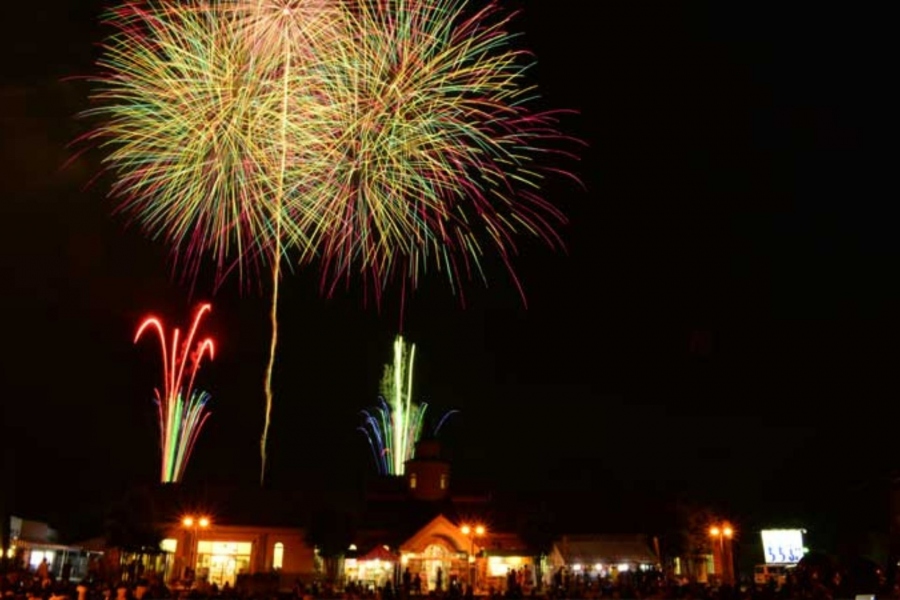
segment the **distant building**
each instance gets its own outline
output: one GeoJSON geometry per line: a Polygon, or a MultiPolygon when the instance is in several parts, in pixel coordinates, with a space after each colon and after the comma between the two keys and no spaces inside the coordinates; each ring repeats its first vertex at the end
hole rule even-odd
{"type": "Polygon", "coordinates": [[[86,575],[89,562],[92,556],[99,553],[80,545],[69,545],[60,543],[57,531],[44,522],[26,519],[11,515],[9,525],[10,543],[7,557],[20,567],[35,570],[46,559],[51,574],[58,579],[66,575],[70,580],[77,581],[86,575]]]}
{"type": "Polygon", "coordinates": [[[633,535],[564,535],[554,543],[548,561],[548,566],[545,584],[553,584],[552,578],[561,572],[570,577],[590,579],[607,578],[614,580],[620,575],[631,572],[661,570],[661,561],[650,537],[645,535],[635,534],[633,535]]]}

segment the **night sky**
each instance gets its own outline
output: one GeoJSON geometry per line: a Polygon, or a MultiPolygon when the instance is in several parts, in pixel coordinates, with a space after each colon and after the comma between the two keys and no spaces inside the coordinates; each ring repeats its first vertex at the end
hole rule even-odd
{"type": "MultiPolygon", "coordinates": [[[[416,398],[437,414],[458,408],[440,435],[453,456],[455,479],[489,483],[497,490],[616,494],[684,495],[736,517],[773,525],[820,516],[824,501],[858,496],[897,467],[898,311],[894,110],[889,19],[869,8],[769,3],[724,7],[723,3],[530,1],[503,4],[524,9],[513,25],[537,56],[535,77],[547,106],[577,111],[562,127],[587,143],[580,162],[569,166],[584,181],[584,189],[563,180],[549,182],[543,194],[567,212],[566,253],[526,242],[515,264],[526,288],[527,309],[503,269],[492,264],[489,286],[469,285],[464,308],[440,277],[430,278],[408,299],[402,333],[417,345],[416,398]]],[[[90,74],[103,33],[99,1],[21,2],[5,7],[2,29],[0,260],[4,353],[0,367],[4,496],[15,514],[70,526],[130,485],[155,482],[159,470],[153,390],[161,376],[155,342],[132,346],[133,330],[144,315],[155,311],[171,326],[186,325],[197,302],[211,299],[215,308],[205,324],[218,341],[218,356],[200,372],[213,411],[186,472],[186,480],[257,485],[263,412],[263,371],[268,349],[268,295],[244,291],[232,280],[216,293],[202,275],[193,289],[172,276],[166,248],[113,214],[95,153],[64,166],[73,153],[66,147],[86,126],[74,116],[87,106],[87,87],[68,78],[90,74]]],[[[301,271],[284,279],[268,483],[271,487],[352,489],[374,469],[358,412],[373,405],[401,318],[395,295],[378,310],[364,304],[358,287],[323,298],[314,271],[301,271]]]]}

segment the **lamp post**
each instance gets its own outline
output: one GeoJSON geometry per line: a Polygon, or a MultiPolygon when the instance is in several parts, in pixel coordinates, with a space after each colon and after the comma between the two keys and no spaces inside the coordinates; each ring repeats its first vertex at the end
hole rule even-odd
{"type": "Polygon", "coordinates": [[[209,518],[205,516],[197,517],[190,515],[185,515],[180,523],[187,532],[188,543],[186,545],[187,555],[186,559],[187,563],[182,577],[187,575],[188,569],[195,575],[196,569],[198,538],[198,531],[208,529],[211,523],[209,518]]]}
{"type": "Polygon", "coordinates": [[[464,525],[460,528],[462,533],[469,538],[470,546],[468,555],[469,571],[469,584],[474,594],[476,583],[476,577],[477,573],[475,551],[475,538],[484,536],[486,532],[485,526],[480,525],[472,526],[468,525],[464,525]]]}
{"type": "Polygon", "coordinates": [[[730,523],[726,521],[719,524],[712,525],[709,530],[709,534],[713,541],[713,550],[714,566],[716,573],[720,575],[723,584],[734,585],[733,570],[731,547],[734,531],[730,523]]]}

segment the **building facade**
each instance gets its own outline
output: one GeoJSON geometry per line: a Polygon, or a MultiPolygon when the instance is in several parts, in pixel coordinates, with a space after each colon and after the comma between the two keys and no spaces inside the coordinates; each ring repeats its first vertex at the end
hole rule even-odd
{"type": "Polygon", "coordinates": [[[188,525],[182,524],[169,526],[161,546],[171,557],[168,579],[196,579],[218,587],[238,585],[239,577],[260,574],[270,574],[276,579],[279,589],[290,589],[296,579],[309,580],[317,571],[316,551],[306,542],[303,528],[266,527],[209,523],[203,526],[192,523],[188,525]]]}

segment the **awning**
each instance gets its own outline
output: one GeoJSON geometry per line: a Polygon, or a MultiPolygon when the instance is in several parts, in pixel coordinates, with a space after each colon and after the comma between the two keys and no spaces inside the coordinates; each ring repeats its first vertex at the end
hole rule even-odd
{"type": "Polygon", "coordinates": [[[397,559],[397,555],[393,553],[382,545],[378,545],[364,555],[357,558],[358,561],[371,561],[378,560],[388,562],[395,562],[397,559]]]}

